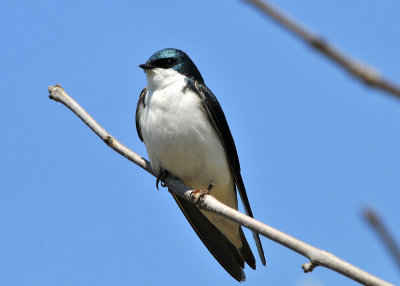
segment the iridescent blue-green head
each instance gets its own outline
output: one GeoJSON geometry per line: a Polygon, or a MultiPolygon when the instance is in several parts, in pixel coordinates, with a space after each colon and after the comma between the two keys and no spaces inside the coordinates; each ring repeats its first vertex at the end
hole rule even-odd
{"type": "Polygon", "coordinates": [[[165,69],[172,69],[185,76],[194,80],[204,83],[204,81],[199,71],[196,66],[193,62],[187,55],[187,54],[180,50],[172,48],[165,48],[155,53],[149,58],[145,64],[138,65],[145,70],[149,70],[158,68],[165,69]]]}

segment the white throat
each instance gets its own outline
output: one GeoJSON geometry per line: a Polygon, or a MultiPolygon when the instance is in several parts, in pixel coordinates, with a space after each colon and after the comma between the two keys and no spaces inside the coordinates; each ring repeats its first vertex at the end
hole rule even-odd
{"type": "Polygon", "coordinates": [[[164,89],[166,87],[179,81],[183,81],[185,80],[185,76],[172,69],[168,69],[156,68],[155,69],[151,69],[146,71],[147,80],[148,84],[148,88],[153,91],[156,90],[164,89]]]}

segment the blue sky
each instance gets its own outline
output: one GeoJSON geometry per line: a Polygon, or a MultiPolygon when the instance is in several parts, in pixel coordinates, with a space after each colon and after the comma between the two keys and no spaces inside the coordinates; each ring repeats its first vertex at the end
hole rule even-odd
{"type": "MultiPolygon", "coordinates": [[[[134,120],[137,99],[146,82],[145,75],[138,67],[154,52],[164,47],[174,47],[186,51],[201,71],[207,85],[215,94],[223,107],[237,146],[244,180],[255,216],[262,221],[311,244],[334,253],[345,260],[395,284],[400,284],[399,273],[385,249],[360,215],[363,206],[373,205],[400,241],[400,168],[400,102],[379,91],[369,89],[351,78],[323,57],[315,53],[281,28],[241,1],[6,1],[0,10],[0,87],[2,102],[0,108],[2,163],[0,169],[2,185],[0,192],[0,285],[200,285],[233,285],[237,283],[219,266],[194,233],[167,191],[155,189],[155,179],[107,147],[81,121],[62,105],[48,99],[47,86],[59,83],[108,131],[136,152],[147,157],[144,146],[137,137],[134,120]]],[[[400,49],[398,1],[311,1],[272,1],[276,6],[351,55],[378,68],[389,78],[400,82],[398,53],[400,49]]],[[[356,285],[353,281],[319,267],[309,274],[302,274],[301,266],[307,259],[265,238],[263,238],[268,267],[247,271],[247,285],[356,285]]]]}

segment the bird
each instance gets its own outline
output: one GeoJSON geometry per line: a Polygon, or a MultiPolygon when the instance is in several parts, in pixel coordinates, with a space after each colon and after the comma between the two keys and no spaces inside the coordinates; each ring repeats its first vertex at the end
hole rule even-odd
{"type": "MultiPolygon", "coordinates": [[[[143,64],[139,65],[146,73],[147,85],[140,94],[136,110],[136,127],[139,138],[145,145],[153,171],[157,177],[156,185],[158,189],[158,182],[167,176],[173,176],[194,189],[208,192],[221,202],[237,210],[238,206],[237,190],[247,215],[253,217],[246,191],[241,174],[240,164],[235,144],[224,113],[216,97],[205,84],[202,76],[195,64],[183,50],[172,48],[165,48],[155,53],[143,64]]],[[[209,251],[226,271],[237,281],[244,281],[246,277],[244,271],[245,263],[255,270],[256,264],[254,256],[240,225],[226,218],[202,209],[171,192],[173,197],[190,224],[209,251]]],[[[266,265],[264,251],[258,234],[253,231],[253,237],[255,241],[262,264],[266,265]]]]}

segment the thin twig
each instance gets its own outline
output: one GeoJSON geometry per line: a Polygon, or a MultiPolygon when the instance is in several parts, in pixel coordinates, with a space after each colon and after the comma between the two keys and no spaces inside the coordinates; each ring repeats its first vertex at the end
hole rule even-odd
{"type": "Polygon", "coordinates": [[[400,249],[392,235],[390,233],[385,225],[378,215],[372,208],[368,207],[363,211],[363,215],[370,225],[378,235],[392,256],[400,270],[400,249]]]}
{"type": "Polygon", "coordinates": [[[259,0],[243,0],[254,5],[260,11],[267,15],[305,42],[317,51],[323,54],[343,68],[349,73],[369,86],[383,90],[399,99],[400,99],[400,86],[397,84],[389,81],[381,76],[381,75],[377,70],[351,58],[329,44],[321,38],[313,34],[281,12],[269,4],[259,0]]]}
{"type": "MultiPolygon", "coordinates": [[[[352,279],[365,285],[392,285],[342,260],[330,253],[312,246],[267,225],[223,204],[210,195],[206,195],[199,200],[199,195],[195,195],[190,187],[171,177],[167,177],[164,181],[166,186],[179,196],[193,203],[197,203],[200,208],[219,214],[260,234],[310,259],[310,262],[303,265],[304,272],[310,272],[315,266],[323,266],[331,269],[352,279]]],[[[72,111],[87,125],[111,148],[151,174],[154,175],[149,162],[145,159],[129,149],[112,136],[103,128],[75,101],[70,97],[67,94],[61,86],[49,86],[50,98],[63,104],[72,111]]]]}

